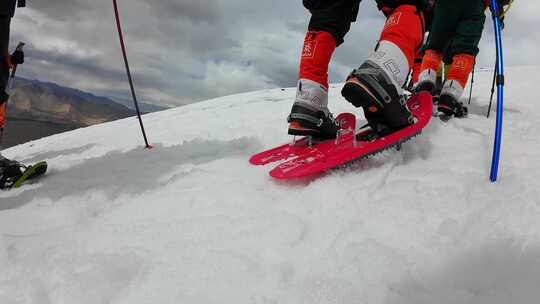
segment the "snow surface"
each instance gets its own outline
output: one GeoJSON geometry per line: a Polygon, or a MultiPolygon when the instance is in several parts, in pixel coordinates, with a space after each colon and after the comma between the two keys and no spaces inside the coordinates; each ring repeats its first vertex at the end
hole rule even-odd
{"type": "MultiPolygon", "coordinates": [[[[540,116],[537,94],[540,66],[507,69],[505,128],[499,182],[493,185],[488,179],[492,151],[494,120],[485,118],[490,93],[492,70],[478,72],[469,118],[443,123],[435,118],[422,135],[404,145],[401,152],[391,151],[308,180],[277,183],[266,174],[271,168],[249,166],[249,155],[288,140],[285,119],[295,94],[295,88],[268,90],[220,98],[144,116],[144,121],[155,150],[142,149],[138,123],[132,118],[61,134],[2,151],[5,156],[27,163],[47,159],[51,172],[37,183],[0,194],[0,304],[39,303],[236,303],[272,304],[277,303],[379,303],[383,304],[464,303],[538,303],[540,296],[540,171],[538,131],[540,116]]],[[[340,84],[331,89],[331,108],[336,112],[355,110],[339,96],[340,84]]]]}

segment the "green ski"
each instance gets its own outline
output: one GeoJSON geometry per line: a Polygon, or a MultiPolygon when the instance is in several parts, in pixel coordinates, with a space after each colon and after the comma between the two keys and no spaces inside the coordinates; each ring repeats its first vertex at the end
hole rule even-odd
{"type": "Polygon", "coordinates": [[[14,183],[12,187],[15,188],[22,186],[22,184],[29,180],[36,178],[45,174],[48,166],[46,161],[42,161],[26,167],[22,174],[14,183]]]}

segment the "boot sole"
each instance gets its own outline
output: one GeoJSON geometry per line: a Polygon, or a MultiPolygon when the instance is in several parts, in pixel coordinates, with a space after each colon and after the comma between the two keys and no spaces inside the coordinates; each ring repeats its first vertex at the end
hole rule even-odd
{"type": "Polygon", "coordinates": [[[366,86],[359,82],[347,82],[342,90],[342,95],[345,99],[356,107],[361,107],[368,111],[372,113],[376,113],[381,110],[376,101],[376,97],[371,94],[366,86]]]}
{"type": "Polygon", "coordinates": [[[468,116],[468,108],[465,106],[464,105],[461,111],[461,112],[456,113],[455,111],[456,110],[451,107],[445,105],[439,104],[438,105],[437,110],[445,115],[458,118],[464,118],[468,116]]]}
{"type": "Polygon", "coordinates": [[[301,127],[302,126],[298,124],[298,125],[293,122],[289,126],[288,133],[289,135],[298,136],[309,136],[317,140],[322,140],[333,139],[337,136],[333,136],[322,134],[319,130],[301,127]]]}
{"type": "Polygon", "coordinates": [[[289,135],[300,136],[316,136],[321,134],[317,131],[312,129],[302,129],[290,128],[288,129],[288,133],[289,135]]]}
{"type": "Polygon", "coordinates": [[[413,90],[416,92],[427,92],[433,95],[435,94],[434,90],[435,92],[436,85],[428,81],[424,81],[426,82],[419,83],[417,87],[413,90]]]}

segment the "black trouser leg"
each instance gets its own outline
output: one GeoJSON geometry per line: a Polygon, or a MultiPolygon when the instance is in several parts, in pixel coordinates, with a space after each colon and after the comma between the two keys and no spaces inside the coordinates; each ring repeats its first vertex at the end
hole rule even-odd
{"type": "Polygon", "coordinates": [[[350,28],[352,22],[356,20],[359,4],[362,0],[308,0],[304,2],[304,6],[309,9],[312,15],[309,25],[309,31],[326,31],[333,35],[338,46],[344,42],[344,38],[350,28]]]}
{"type": "Polygon", "coordinates": [[[10,28],[11,17],[5,16],[0,15],[0,104],[6,101],[9,97],[6,92],[9,76],[9,68],[6,62],[5,57],[8,53],[10,28]]]}

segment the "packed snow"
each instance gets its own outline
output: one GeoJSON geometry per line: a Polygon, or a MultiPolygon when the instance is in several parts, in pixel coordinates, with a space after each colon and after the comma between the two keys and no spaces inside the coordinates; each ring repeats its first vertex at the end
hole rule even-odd
{"type": "MultiPolygon", "coordinates": [[[[518,67],[506,70],[505,124],[499,181],[492,184],[489,179],[495,121],[486,117],[493,70],[477,71],[469,118],[443,122],[435,118],[420,136],[405,144],[400,152],[392,150],[309,179],[279,182],[267,176],[271,167],[255,167],[248,164],[249,155],[287,141],[286,120],[296,88],[266,90],[220,98],[143,116],[154,150],[144,149],[135,117],[57,135],[2,151],[2,155],[27,163],[46,159],[51,167],[47,175],[35,183],[0,194],[0,304],[113,303],[197,303],[312,304],[321,303],[442,304],[459,303],[496,304],[538,303],[540,294],[540,144],[538,140],[540,67],[518,67]]],[[[330,107],[334,112],[357,111],[340,97],[341,84],[331,86],[330,107]]]]}

